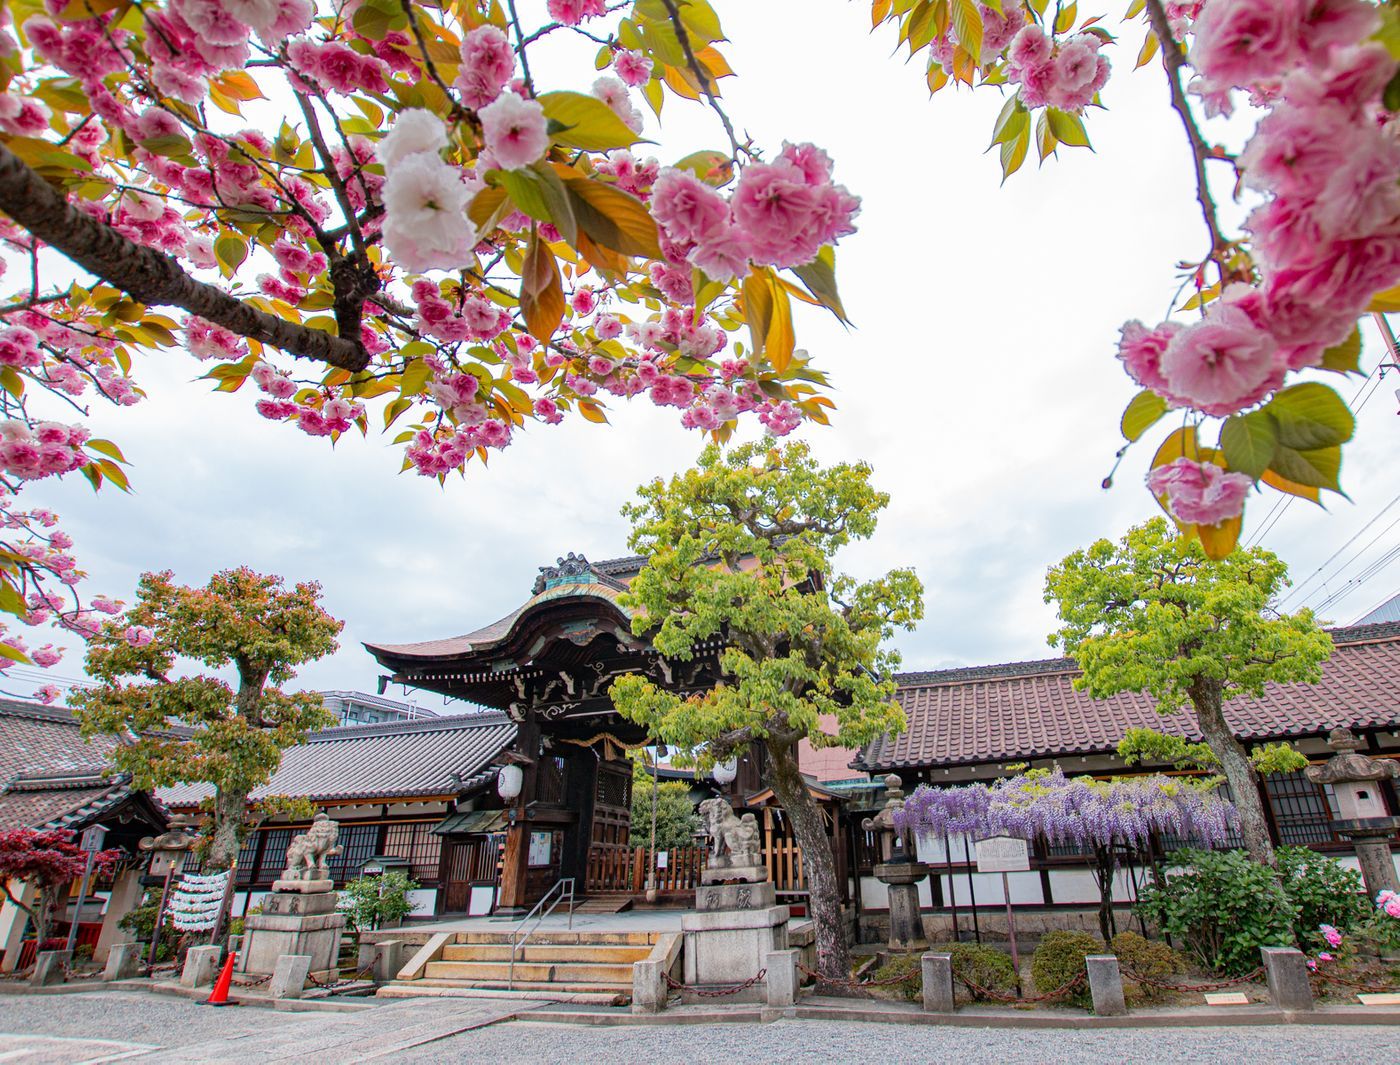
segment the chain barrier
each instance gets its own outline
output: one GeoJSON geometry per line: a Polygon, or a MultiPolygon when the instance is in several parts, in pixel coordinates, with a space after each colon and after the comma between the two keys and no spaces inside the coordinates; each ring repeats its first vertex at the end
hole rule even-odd
{"type": "Polygon", "coordinates": [[[882,979],[836,979],[825,976],[799,962],[797,966],[800,972],[821,984],[841,986],[854,990],[861,990],[866,988],[886,986],[909,982],[921,974],[916,970],[910,970],[909,972],[882,979]]]}
{"type": "Polygon", "coordinates": [[[1311,976],[1323,982],[1331,983],[1363,993],[1392,993],[1397,990],[1396,986],[1388,984],[1370,984],[1349,980],[1343,977],[1325,971],[1320,967],[1311,973],[1311,976]]]}
{"type": "Polygon", "coordinates": [[[1010,994],[983,987],[964,975],[960,975],[955,971],[954,978],[966,986],[978,996],[997,1002],[1024,1004],[1031,1004],[1053,1000],[1066,996],[1087,981],[1087,971],[1082,971],[1061,987],[1045,993],[1033,996],[1027,996],[1020,994],[1010,994]]]}
{"type": "Polygon", "coordinates": [[[232,984],[242,987],[254,987],[269,983],[272,974],[250,975],[234,974],[231,979],[232,984]]]}
{"type": "Polygon", "coordinates": [[[312,973],[308,973],[308,979],[313,985],[322,990],[333,991],[360,983],[367,979],[372,973],[373,969],[372,965],[359,969],[350,977],[328,982],[320,980],[312,973]]]}
{"type": "Polygon", "coordinates": [[[1254,981],[1265,974],[1265,967],[1261,966],[1241,976],[1225,980],[1188,984],[1162,980],[1142,975],[1127,967],[1122,967],[1122,974],[1133,982],[1146,986],[1168,991],[1205,993],[1254,981]]]}
{"type": "Polygon", "coordinates": [[[669,989],[673,991],[687,991],[699,997],[710,998],[717,998],[735,994],[755,985],[766,976],[766,968],[760,970],[756,975],[748,980],[738,984],[715,988],[711,985],[690,985],[677,981],[668,973],[662,973],[669,989]]]}

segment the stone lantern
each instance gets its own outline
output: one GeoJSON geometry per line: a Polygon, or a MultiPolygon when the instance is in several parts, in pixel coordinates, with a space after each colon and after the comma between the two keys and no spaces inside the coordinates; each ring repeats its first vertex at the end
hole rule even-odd
{"type": "Polygon", "coordinates": [[[885,778],[887,800],[885,806],[872,818],[865,819],[861,825],[865,830],[877,833],[883,861],[874,866],[873,873],[888,889],[890,925],[888,946],[893,950],[908,950],[923,949],[928,945],[921,920],[918,883],[929,874],[929,865],[914,859],[910,851],[906,831],[896,824],[895,815],[905,804],[900,776],[892,774],[885,778]]]}
{"type": "Polygon", "coordinates": [[[1372,758],[1361,753],[1362,742],[1346,728],[1336,728],[1329,733],[1328,746],[1336,752],[1326,763],[1306,769],[1306,775],[1311,782],[1332,786],[1340,816],[1330,827],[1353,843],[1368,894],[1372,899],[1383,890],[1400,891],[1400,885],[1390,853],[1390,839],[1400,825],[1400,817],[1388,816],[1380,788],[1381,780],[1400,778],[1400,765],[1391,760],[1372,758]]]}
{"type": "Polygon", "coordinates": [[[167,831],[157,836],[144,838],[137,843],[139,850],[150,855],[149,875],[152,879],[149,885],[157,883],[171,873],[178,873],[189,854],[199,840],[197,820],[187,815],[177,814],[171,817],[167,831]]]}

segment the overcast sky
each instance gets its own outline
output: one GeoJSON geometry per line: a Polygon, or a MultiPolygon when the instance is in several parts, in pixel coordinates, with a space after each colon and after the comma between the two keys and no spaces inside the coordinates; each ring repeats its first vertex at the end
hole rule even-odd
{"type": "MultiPolygon", "coordinates": [[[[1115,536],[1156,511],[1141,482],[1162,426],[1127,457],[1110,492],[1099,489],[1119,446],[1118,415],[1135,390],[1113,359],[1116,331],[1126,318],[1160,319],[1178,283],[1174,263],[1202,255],[1205,239],[1192,194],[1190,158],[1158,65],[1131,72],[1143,30],[1137,25],[1111,54],[1116,72],[1087,123],[1097,153],[1072,148],[1037,171],[1033,160],[1001,188],[996,154],[982,154],[1002,100],[996,90],[926,93],[921,66],[891,55],[892,28],[869,35],[869,4],[837,0],[716,1],[731,43],[722,49],[739,76],[724,82],[726,109],[770,153],[784,140],[816,142],[836,159],[836,178],[864,199],[859,232],[840,244],[837,271],[853,329],[799,304],[798,338],[833,379],[834,424],[798,430],[824,460],[867,459],[893,500],[874,540],[847,550],[840,561],[860,576],[912,564],[926,585],[926,620],[899,641],[906,670],[1045,657],[1054,612],[1041,601],[1045,568],[1096,536],[1115,536]]],[[[619,508],[640,482],[687,466],[702,440],[646,401],[611,407],[611,425],[532,426],[490,464],[446,485],[399,471],[400,454],[380,435],[329,444],[256,416],[251,389],[233,396],[211,394],[194,359],[170,353],[142,360],[137,373],[150,401],[118,411],[95,409],[94,432],[118,440],[133,463],[134,494],[92,493],[80,478],[36,483],[26,499],[56,509],[75,538],[91,589],[130,599],[139,572],[169,567],[183,583],[203,583],[214,570],[240,564],[324,585],[326,608],[346,622],[339,653],[305,669],[294,686],[374,690],[378,669],[360,641],[408,641],[463,633],[510,612],[527,597],[538,567],[572,549],[596,560],[628,553],[619,508]]],[[[1328,514],[1301,500],[1289,506],[1262,541],[1285,558],[1301,581],[1400,493],[1393,462],[1398,375],[1390,375],[1362,410],[1360,442],[1347,447],[1342,479],[1352,501],[1334,498],[1328,514]]],[[[669,97],[660,129],[648,113],[648,133],[662,162],[725,141],[714,115],[669,97]]],[[[1323,574],[1332,592],[1400,542],[1392,512],[1374,524],[1323,574]],[[1330,573],[1380,532],[1379,540],[1344,573],[1330,573]]],[[[531,51],[539,88],[586,88],[593,77],[593,47],[531,51]]],[[[1344,624],[1400,588],[1400,567],[1381,570],[1326,613],[1344,624]]],[[[1257,530],[1278,496],[1255,497],[1246,516],[1246,538],[1257,530]]],[[[1365,369],[1384,361],[1378,335],[1366,331],[1365,369]]],[[[77,677],[81,659],[72,655],[53,672],[77,677]]],[[[1339,385],[1350,400],[1360,378],[1339,385]]]]}

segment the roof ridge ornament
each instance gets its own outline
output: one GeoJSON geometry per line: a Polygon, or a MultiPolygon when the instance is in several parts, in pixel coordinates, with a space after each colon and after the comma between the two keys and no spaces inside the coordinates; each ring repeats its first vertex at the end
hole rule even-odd
{"type": "Polygon", "coordinates": [[[571,551],[566,556],[558,558],[553,566],[548,565],[539,567],[540,573],[533,585],[532,592],[537,595],[549,588],[563,584],[581,583],[585,584],[601,582],[602,574],[598,573],[583,555],[571,551]]]}

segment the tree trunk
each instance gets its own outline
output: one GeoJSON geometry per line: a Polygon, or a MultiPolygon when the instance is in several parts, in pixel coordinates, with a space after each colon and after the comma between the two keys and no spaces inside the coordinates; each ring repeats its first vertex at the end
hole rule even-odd
{"type": "Polygon", "coordinates": [[[1189,690],[1203,738],[1217,758],[1232,791],[1234,804],[1240,818],[1241,830],[1247,852],[1253,860],[1270,867],[1275,865],[1274,850],[1260,793],[1258,775],[1245,750],[1233,734],[1224,717],[1221,683],[1216,679],[1197,677],[1189,690]]]}
{"type": "Polygon", "coordinates": [[[817,970],[823,979],[844,985],[850,978],[850,959],[842,914],[841,895],[837,881],[833,851],[818,808],[808,789],[799,769],[794,746],[774,744],[770,739],[767,744],[770,782],[775,794],[791,821],[795,838],[802,851],[805,874],[809,891],[809,905],[816,932],[817,970]]]}
{"type": "Polygon", "coordinates": [[[214,826],[212,841],[206,857],[206,864],[217,871],[227,869],[234,864],[240,849],[240,833],[245,820],[248,797],[246,791],[234,791],[218,787],[216,791],[213,810],[214,826]]]}

